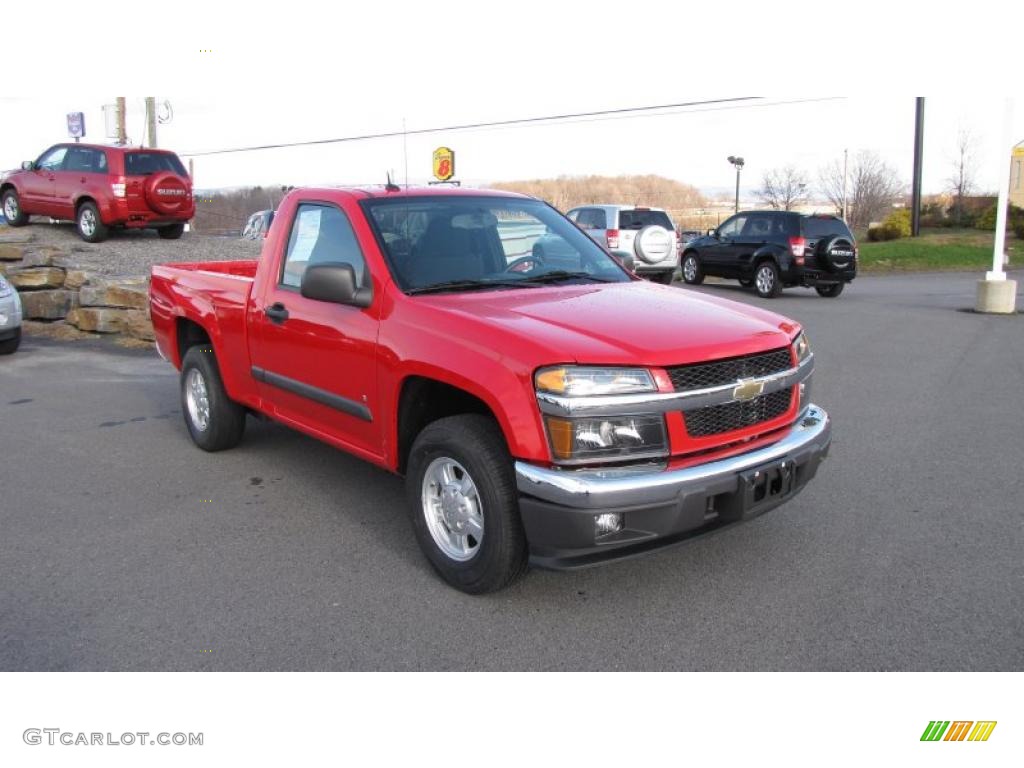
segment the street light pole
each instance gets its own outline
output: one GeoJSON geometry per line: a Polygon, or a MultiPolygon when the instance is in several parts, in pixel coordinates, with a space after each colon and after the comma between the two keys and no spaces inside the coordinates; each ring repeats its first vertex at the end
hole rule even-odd
{"type": "Polygon", "coordinates": [[[735,204],[735,213],[738,213],[739,209],[740,181],[740,174],[745,162],[742,157],[730,156],[726,159],[736,168],[736,181],[735,204]]]}

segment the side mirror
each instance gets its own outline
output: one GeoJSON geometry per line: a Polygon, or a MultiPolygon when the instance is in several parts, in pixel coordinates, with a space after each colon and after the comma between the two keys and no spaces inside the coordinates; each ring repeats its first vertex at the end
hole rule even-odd
{"type": "Polygon", "coordinates": [[[372,300],[372,290],[357,286],[355,271],[350,263],[321,263],[308,266],[304,272],[299,290],[303,297],[320,301],[363,307],[368,307],[372,300]]]}
{"type": "Polygon", "coordinates": [[[710,237],[713,237],[717,239],[718,235],[716,229],[708,229],[706,234],[710,237]]]}
{"type": "Polygon", "coordinates": [[[32,161],[22,161],[21,166],[22,170],[30,171],[35,169],[35,163],[32,161]]]}

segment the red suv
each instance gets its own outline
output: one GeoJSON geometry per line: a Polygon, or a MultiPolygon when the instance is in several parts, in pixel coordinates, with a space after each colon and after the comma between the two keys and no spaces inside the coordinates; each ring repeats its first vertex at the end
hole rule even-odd
{"type": "Polygon", "coordinates": [[[184,231],[184,223],[194,216],[194,206],[191,181],[179,157],[171,151],[133,147],[92,145],[71,143],[52,146],[36,160],[23,162],[21,170],[0,174],[0,206],[10,226],[25,226],[31,214],[74,221],[80,237],[89,242],[99,242],[107,237],[110,227],[155,228],[162,238],[178,239],[184,231]]]}

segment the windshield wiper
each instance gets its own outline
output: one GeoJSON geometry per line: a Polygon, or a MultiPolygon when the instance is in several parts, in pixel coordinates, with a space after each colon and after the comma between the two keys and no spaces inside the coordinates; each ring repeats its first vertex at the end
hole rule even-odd
{"type": "Polygon", "coordinates": [[[494,287],[534,288],[539,286],[530,284],[524,279],[511,279],[507,280],[458,280],[446,281],[420,287],[416,287],[406,290],[407,295],[413,295],[449,291],[462,291],[486,289],[494,287]]]}
{"type": "Polygon", "coordinates": [[[576,271],[556,270],[540,274],[523,278],[521,282],[541,283],[553,282],[570,279],[586,279],[603,283],[614,282],[611,280],[600,277],[584,271],[576,271]]]}

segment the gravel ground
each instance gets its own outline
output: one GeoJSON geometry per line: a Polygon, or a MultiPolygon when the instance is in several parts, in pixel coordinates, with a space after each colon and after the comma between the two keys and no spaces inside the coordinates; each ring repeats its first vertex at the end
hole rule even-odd
{"type": "Polygon", "coordinates": [[[0,227],[0,231],[13,235],[31,235],[35,244],[58,246],[75,252],[77,259],[84,268],[111,275],[148,275],[152,265],[169,262],[180,262],[252,259],[259,257],[261,242],[229,237],[211,236],[188,232],[178,240],[165,240],[160,238],[155,230],[113,230],[108,240],[95,244],[85,243],[79,238],[71,222],[51,224],[44,218],[33,217],[29,226],[19,229],[0,227]]]}

